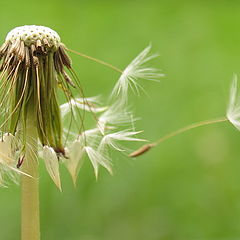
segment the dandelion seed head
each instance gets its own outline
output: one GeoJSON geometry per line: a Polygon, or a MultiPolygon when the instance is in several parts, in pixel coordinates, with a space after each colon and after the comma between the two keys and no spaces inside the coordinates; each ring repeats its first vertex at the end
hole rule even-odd
{"type": "Polygon", "coordinates": [[[42,26],[30,25],[27,25],[23,26],[17,27],[13,29],[8,33],[6,38],[6,42],[10,42],[13,43],[18,39],[19,39],[24,42],[25,45],[28,46],[35,43],[37,40],[44,41],[44,39],[48,41],[49,45],[49,47],[59,47],[60,43],[60,38],[57,32],[47,27],[42,26]]]}
{"type": "Polygon", "coordinates": [[[73,83],[67,72],[72,72],[71,64],[71,60],[67,54],[65,46],[60,41],[59,35],[54,31],[47,27],[31,25],[18,27],[10,31],[7,36],[5,42],[0,49],[0,80],[1,84],[0,93],[0,108],[5,117],[0,119],[0,129],[12,134],[16,136],[17,130],[21,126],[23,127],[22,131],[23,135],[22,141],[24,142],[24,136],[26,132],[26,125],[20,123],[25,121],[27,117],[27,110],[30,103],[35,106],[35,115],[37,122],[38,137],[43,146],[47,146],[53,149],[58,154],[64,154],[64,148],[62,138],[62,120],[60,114],[60,109],[57,97],[57,91],[62,90],[68,99],[71,94],[71,88],[73,83]]]}
{"type": "Polygon", "coordinates": [[[71,60],[67,53],[68,50],[61,41],[58,33],[48,27],[29,25],[15,28],[8,33],[5,41],[0,48],[0,155],[0,185],[3,185],[6,174],[14,180],[16,175],[24,173],[21,168],[22,164],[27,158],[26,149],[31,149],[31,139],[28,139],[27,128],[28,110],[33,107],[32,116],[36,121],[37,136],[33,144],[40,144],[38,153],[32,152],[39,157],[41,152],[47,171],[55,184],[61,190],[60,170],[59,165],[64,163],[72,177],[74,183],[76,183],[77,177],[85,158],[88,157],[93,166],[94,172],[97,179],[100,165],[112,174],[112,164],[110,156],[110,149],[122,152],[127,150],[117,142],[130,141],[143,141],[136,136],[140,131],[135,131],[133,123],[136,119],[129,110],[128,101],[129,89],[137,91],[139,87],[138,79],[155,80],[163,75],[157,70],[144,65],[149,61],[157,56],[150,54],[150,46],[140,53],[123,71],[119,70],[122,74],[116,84],[109,98],[109,102],[105,105],[100,102],[98,97],[85,97],[79,80],[72,66],[71,60]],[[87,127],[85,115],[91,114],[92,129],[87,127]],[[65,102],[60,106],[59,91],[65,96],[65,102]]]}

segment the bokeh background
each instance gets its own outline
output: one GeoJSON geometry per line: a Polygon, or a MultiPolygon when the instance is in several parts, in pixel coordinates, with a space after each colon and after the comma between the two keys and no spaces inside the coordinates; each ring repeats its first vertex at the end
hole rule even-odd
{"type": "MultiPolygon", "coordinates": [[[[166,76],[160,83],[150,82],[141,82],[149,96],[143,94],[139,97],[135,96],[131,98],[136,115],[142,117],[137,123],[137,128],[145,130],[141,137],[151,140],[155,140],[169,132],[194,122],[224,116],[228,98],[229,86],[234,73],[240,73],[240,2],[232,0],[221,0],[215,1],[199,0],[145,0],[133,1],[63,0],[19,1],[1,1],[0,28],[0,39],[2,43],[8,31],[17,26],[28,24],[44,25],[52,28],[60,34],[63,41],[68,47],[101,59],[123,68],[144,48],[151,42],[153,46],[153,52],[160,52],[160,58],[154,61],[153,65],[162,69],[166,76]]],[[[240,133],[228,123],[220,123],[215,125],[199,128],[166,141],[145,155],[136,159],[130,159],[122,154],[113,155],[114,177],[108,174],[102,168],[99,179],[96,183],[91,165],[87,160],[81,170],[76,189],[72,184],[70,177],[64,167],[61,168],[63,187],[63,193],[59,192],[46,172],[44,166],[40,163],[41,218],[42,240],[49,240],[216,240],[240,240],[240,133]]],[[[101,94],[105,96],[110,92],[118,76],[115,72],[95,63],[71,54],[86,96],[101,94]]],[[[12,184],[8,188],[0,189],[0,239],[7,240],[20,239],[20,187],[12,184]]],[[[132,144],[127,147],[134,149],[139,144],[132,144]]]]}

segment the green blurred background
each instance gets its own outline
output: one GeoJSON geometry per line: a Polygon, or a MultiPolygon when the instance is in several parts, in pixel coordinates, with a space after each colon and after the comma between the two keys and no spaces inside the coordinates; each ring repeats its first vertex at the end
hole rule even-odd
{"type": "MultiPolygon", "coordinates": [[[[137,122],[138,129],[144,129],[143,137],[151,140],[155,140],[167,133],[193,122],[223,116],[227,105],[229,86],[234,73],[240,73],[240,1],[228,0],[211,1],[207,0],[191,1],[166,0],[112,1],[91,1],[64,0],[18,1],[1,1],[0,28],[0,39],[2,43],[8,31],[17,26],[28,24],[44,25],[52,28],[59,33],[63,41],[68,47],[96,57],[123,68],[144,48],[151,42],[154,50],[162,55],[154,62],[155,66],[161,68],[166,76],[160,83],[142,82],[149,96],[132,97],[133,107],[141,120],[137,122]]],[[[215,125],[199,128],[167,141],[143,156],[134,160],[120,154],[113,155],[114,169],[115,175],[111,176],[102,168],[99,179],[96,183],[91,165],[86,161],[78,179],[78,185],[75,189],[66,170],[62,165],[63,194],[56,188],[41,163],[41,227],[43,240],[201,240],[233,240],[240,239],[240,133],[228,123],[220,123],[215,125]]],[[[87,96],[109,93],[118,77],[115,72],[78,56],[72,55],[73,61],[87,96]]],[[[20,188],[11,184],[8,188],[0,189],[0,239],[7,240],[20,239],[20,188]]],[[[139,144],[131,144],[129,148],[135,149],[139,144]]]]}

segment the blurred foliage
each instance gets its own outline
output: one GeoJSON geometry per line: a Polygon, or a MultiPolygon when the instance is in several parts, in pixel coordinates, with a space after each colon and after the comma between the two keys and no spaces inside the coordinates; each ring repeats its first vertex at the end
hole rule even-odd
{"type": "MultiPolygon", "coordinates": [[[[209,1],[205,0],[185,1],[170,0],[108,1],[65,0],[19,1],[1,1],[0,27],[1,31],[0,39],[3,43],[6,34],[14,27],[27,24],[45,25],[57,30],[66,46],[114,64],[122,68],[144,48],[151,42],[154,50],[159,52],[161,56],[154,62],[155,66],[162,69],[166,76],[160,83],[148,82],[142,83],[149,96],[132,97],[133,107],[141,118],[137,123],[137,127],[144,130],[142,136],[150,140],[154,140],[171,131],[193,122],[223,116],[227,105],[228,91],[233,73],[240,73],[240,14],[240,2],[232,0],[209,1]]],[[[95,181],[93,171],[88,160],[83,166],[78,181],[78,186],[74,188],[66,169],[62,167],[63,194],[59,192],[50,179],[41,162],[41,217],[42,239],[47,240],[59,239],[64,240],[204,240],[240,239],[240,151],[239,147],[240,133],[228,123],[220,123],[215,125],[200,128],[169,140],[140,158],[133,160],[123,155],[113,155],[115,173],[113,177],[109,175],[102,169],[98,182],[95,181]]],[[[109,69],[78,56],[72,55],[74,66],[78,73],[86,96],[108,94],[119,76],[109,69]]],[[[0,207],[1,239],[8,240],[18,239],[20,232],[20,193],[19,186],[10,185],[8,189],[1,189],[0,207]]],[[[133,149],[140,145],[135,144],[128,147],[133,149]]]]}

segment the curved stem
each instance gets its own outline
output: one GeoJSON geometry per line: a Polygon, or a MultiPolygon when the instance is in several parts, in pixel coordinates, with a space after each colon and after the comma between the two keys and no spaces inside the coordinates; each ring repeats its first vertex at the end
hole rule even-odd
{"type": "Polygon", "coordinates": [[[21,240],[40,240],[40,230],[39,207],[39,182],[37,154],[37,135],[36,120],[35,105],[31,102],[29,104],[26,122],[26,152],[22,167],[23,172],[28,173],[31,177],[26,176],[22,174],[21,181],[21,240]]]}
{"type": "Polygon", "coordinates": [[[228,121],[229,120],[225,117],[224,117],[222,118],[221,118],[199,122],[194,123],[185,127],[179,129],[166,135],[162,137],[156,141],[149,144],[147,144],[141,147],[129,155],[131,157],[136,157],[141,155],[149,150],[153,147],[154,147],[168,139],[169,139],[180,134],[195,128],[212,124],[228,121]]]}
{"type": "Polygon", "coordinates": [[[87,59],[91,60],[106,66],[116,71],[117,72],[122,74],[123,72],[122,70],[108,63],[103,61],[87,55],[68,48],[66,48],[66,50],[73,53],[83,57],[87,59]]]}

